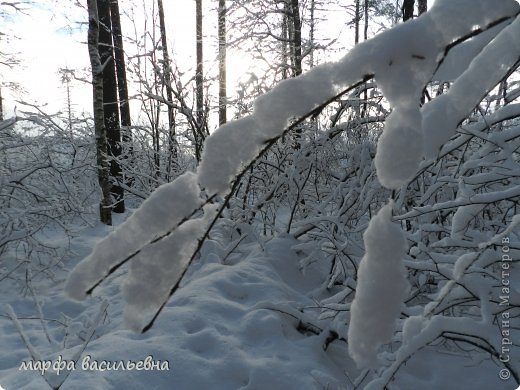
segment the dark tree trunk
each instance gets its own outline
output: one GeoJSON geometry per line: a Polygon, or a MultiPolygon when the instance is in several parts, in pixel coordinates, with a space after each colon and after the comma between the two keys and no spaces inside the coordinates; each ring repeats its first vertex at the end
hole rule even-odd
{"type": "Polygon", "coordinates": [[[404,0],[403,7],[402,5],[403,17],[403,21],[405,22],[408,20],[413,18],[415,0],[404,0]]]}
{"type": "Polygon", "coordinates": [[[289,14],[287,2],[283,2],[282,25],[282,79],[288,79],[289,57],[289,50],[288,43],[290,39],[289,28],[288,24],[289,14]]]}
{"type": "Polygon", "coordinates": [[[178,154],[177,149],[175,119],[173,104],[173,98],[171,80],[171,72],[169,55],[167,42],[166,27],[165,22],[163,2],[162,0],[158,0],[158,5],[160,29],[163,58],[163,82],[166,89],[166,95],[168,103],[167,111],[168,115],[168,142],[169,146],[168,163],[168,170],[170,173],[172,169],[172,165],[177,163],[178,154]]]}
{"type": "Polygon", "coordinates": [[[291,12],[293,28],[294,35],[293,40],[294,54],[293,52],[294,57],[293,61],[294,67],[294,76],[299,76],[302,72],[302,48],[301,25],[301,21],[299,9],[299,0],[291,0],[291,12]]]}
{"type": "Polygon", "coordinates": [[[310,16],[309,35],[310,47],[309,60],[310,68],[314,67],[314,49],[315,21],[315,0],[311,0],[310,5],[310,16]]]}
{"type": "Polygon", "coordinates": [[[1,92],[1,87],[0,90],[0,121],[4,120],[3,109],[3,100],[1,92]]]}
{"type": "Polygon", "coordinates": [[[103,95],[103,83],[102,64],[99,51],[99,36],[100,30],[97,3],[96,0],[88,0],[87,4],[89,16],[88,43],[88,48],[92,71],[93,99],[93,108],[95,132],[98,180],[102,193],[102,199],[100,203],[100,218],[101,222],[108,225],[112,225],[111,204],[109,171],[107,159],[108,150],[104,118],[103,95]]]}
{"type": "Polygon", "coordinates": [[[360,15],[360,0],[356,0],[355,5],[355,38],[355,44],[356,46],[359,42],[359,26],[361,18],[360,15]]]}
{"type": "Polygon", "coordinates": [[[101,63],[103,67],[103,85],[104,119],[108,144],[108,152],[110,160],[111,191],[113,198],[113,211],[117,213],[122,213],[125,211],[124,200],[124,193],[123,189],[120,185],[122,178],[122,171],[118,160],[122,152],[121,143],[121,135],[119,118],[118,91],[115,68],[114,51],[112,36],[112,29],[110,11],[110,4],[109,0],[97,0],[98,12],[100,25],[99,34],[99,51],[101,63]]]}
{"type": "Polygon", "coordinates": [[[200,161],[203,143],[205,136],[205,120],[204,109],[203,61],[203,35],[202,26],[203,28],[202,19],[202,0],[196,0],[196,74],[195,78],[196,90],[196,114],[197,128],[194,135],[195,137],[195,153],[197,161],[200,161]]]}
{"type": "Polygon", "coordinates": [[[366,40],[368,39],[368,35],[369,17],[369,11],[368,13],[369,6],[369,2],[370,1],[366,0],[364,2],[364,40],[366,40]]]}
{"type": "Polygon", "coordinates": [[[226,55],[226,0],[219,0],[218,17],[218,30],[219,52],[219,126],[227,122],[227,93],[226,82],[227,82],[226,55]]]}
{"type": "Polygon", "coordinates": [[[124,54],[123,39],[120,18],[118,0],[111,0],[111,17],[114,47],[116,73],[119,98],[119,107],[121,120],[122,134],[122,138],[123,142],[131,142],[132,138],[130,129],[131,125],[131,120],[128,93],[128,87],[124,54]]]}
{"type": "MultiPolygon", "coordinates": [[[[122,160],[128,160],[133,155],[133,149],[131,127],[131,119],[128,92],[128,87],[124,54],[123,38],[120,19],[118,0],[111,0],[111,15],[112,31],[114,46],[114,53],[119,100],[119,109],[121,121],[121,135],[123,150],[122,160]]],[[[125,176],[125,182],[128,186],[132,185],[133,179],[125,176]]]]}
{"type": "Polygon", "coordinates": [[[428,7],[427,2],[428,4],[427,0],[418,0],[418,14],[421,15],[426,12],[427,12],[428,7]]]}

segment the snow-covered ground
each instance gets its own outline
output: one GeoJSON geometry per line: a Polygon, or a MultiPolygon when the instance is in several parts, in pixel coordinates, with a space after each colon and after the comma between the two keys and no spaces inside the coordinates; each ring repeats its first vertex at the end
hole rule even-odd
{"type": "MultiPolygon", "coordinates": [[[[325,328],[327,323],[314,321],[315,316],[307,315],[317,308],[316,300],[327,298],[322,287],[327,269],[326,265],[310,267],[304,275],[298,268],[298,255],[291,249],[294,243],[289,237],[270,240],[264,247],[253,243],[243,243],[221,262],[224,251],[216,242],[206,245],[202,258],[192,266],[182,286],[174,296],[151,330],[143,335],[125,329],[122,319],[123,301],[119,287],[121,277],[127,270],[120,270],[97,289],[93,297],[82,303],[71,301],[63,292],[67,270],[55,270],[55,279],[34,275],[31,287],[41,307],[47,338],[32,293],[25,288],[26,283],[6,279],[0,284],[2,309],[0,313],[0,385],[7,390],[56,388],[65,389],[223,389],[362,389],[367,382],[353,383],[360,373],[347,353],[346,334],[328,344],[331,333],[325,328]],[[45,369],[45,363],[57,366],[61,360],[62,368],[73,364],[76,369],[68,373],[64,369],[58,377],[50,369],[42,376],[38,369],[45,369]],[[157,364],[153,370],[136,370],[138,362],[146,366],[151,358],[157,364]],[[19,320],[9,319],[7,305],[11,306],[19,320]],[[102,372],[104,362],[120,366],[102,372]],[[109,303],[105,312],[95,321],[104,302],[109,303]],[[34,370],[20,368],[32,361],[34,370]],[[17,328],[17,321],[26,338],[24,342],[17,328]],[[126,366],[128,361],[136,362],[136,366],[126,366]],[[320,336],[313,332],[322,329],[320,336]],[[94,331],[89,342],[90,330],[94,331]]],[[[504,381],[499,378],[500,368],[487,357],[437,344],[419,351],[399,370],[389,389],[514,389],[513,380],[504,381]]],[[[87,228],[71,242],[71,248],[76,254],[67,261],[66,268],[70,269],[89,252],[96,241],[105,236],[112,228],[99,224],[92,228],[87,228]]],[[[51,239],[57,243],[61,238],[56,236],[51,239]]]]}

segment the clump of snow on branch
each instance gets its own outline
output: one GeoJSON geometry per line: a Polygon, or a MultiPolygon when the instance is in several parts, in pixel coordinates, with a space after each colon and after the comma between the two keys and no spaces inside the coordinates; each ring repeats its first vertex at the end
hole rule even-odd
{"type": "MultiPolygon", "coordinates": [[[[520,35],[520,22],[518,18],[497,35],[490,44],[486,46],[472,62],[467,70],[453,83],[448,92],[425,105],[422,110],[425,148],[427,158],[433,158],[438,154],[440,147],[454,135],[459,125],[476,106],[484,96],[496,86],[518,59],[520,51],[520,43],[518,39],[520,35]],[[500,59],[500,66],[497,66],[497,59],[500,59]],[[481,80],[476,84],[475,80],[481,80]]],[[[516,4],[515,11],[518,11],[518,4],[516,4]]],[[[500,5],[504,4],[509,2],[501,2],[500,5]]]]}
{"type": "Polygon", "coordinates": [[[451,238],[456,239],[462,239],[469,225],[470,221],[474,219],[485,207],[485,204],[470,204],[472,205],[460,206],[453,216],[452,221],[451,238]]]}
{"type": "MultiPolygon", "coordinates": [[[[109,274],[111,269],[127,257],[140,249],[156,237],[157,233],[163,233],[174,227],[188,214],[192,212],[203,203],[199,196],[200,192],[194,173],[186,173],[171,183],[159,187],[141,206],[137,211],[105,239],[98,243],[90,255],[81,261],[69,275],[66,286],[66,291],[69,296],[75,299],[84,299],[88,290],[109,274]]],[[[136,257],[143,256],[147,254],[140,252],[136,257]]],[[[154,285],[147,285],[147,289],[153,289],[154,285]]]]}
{"type": "Polygon", "coordinates": [[[229,190],[229,184],[232,180],[244,166],[253,160],[264,143],[281,135],[291,119],[304,115],[336,93],[331,76],[334,64],[325,64],[313,69],[300,77],[282,81],[271,91],[261,96],[255,101],[253,114],[245,118],[230,122],[222,126],[205,141],[203,156],[198,171],[200,185],[211,194],[224,193],[229,190]]]}
{"type": "Polygon", "coordinates": [[[373,218],[364,234],[364,241],[366,252],[360,263],[356,295],[351,307],[351,320],[348,332],[349,353],[360,367],[371,368],[378,366],[377,352],[380,346],[390,341],[395,329],[395,323],[399,316],[405,295],[409,289],[405,270],[402,260],[406,252],[406,242],[402,229],[391,221],[391,217],[393,202],[389,202],[373,218]]]}
{"type": "Polygon", "coordinates": [[[421,117],[418,106],[413,108],[403,108],[399,107],[395,109],[386,120],[385,129],[378,142],[378,147],[374,163],[376,168],[379,180],[383,186],[393,189],[398,189],[416,174],[418,166],[423,156],[423,148],[421,126],[421,117]]]}
{"type": "Polygon", "coordinates": [[[188,221],[177,228],[174,233],[153,245],[145,247],[137,258],[132,261],[129,274],[124,286],[124,297],[127,303],[124,314],[127,326],[137,332],[144,328],[147,322],[168,298],[172,286],[182,275],[198,243],[198,239],[203,236],[208,223],[215,216],[214,205],[206,205],[204,209],[204,217],[188,221]]]}

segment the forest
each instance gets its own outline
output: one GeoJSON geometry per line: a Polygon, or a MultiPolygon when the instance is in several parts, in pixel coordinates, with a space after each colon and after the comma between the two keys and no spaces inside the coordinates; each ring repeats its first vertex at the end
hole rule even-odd
{"type": "Polygon", "coordinates": [[[0,389],[249,389],[389,389],[520,389],[520,6],[517,0],[171,0],[9,0],[0,2],[0,350],[0,389]],[[27,24],[51,47],[28,61],[27,24]],[[46,56],[61,65],[42,77],[46,56]],[[36,82],[28,69],[41,68],[36,82]],[[51,40],[72,46],[52,47],[51,40]]]}

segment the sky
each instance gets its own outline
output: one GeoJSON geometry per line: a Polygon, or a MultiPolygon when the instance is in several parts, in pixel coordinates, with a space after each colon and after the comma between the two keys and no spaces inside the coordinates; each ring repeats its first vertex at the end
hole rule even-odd
{"type": "MultiPolygon", "coordinates": [[[[87,12],[83,0],[76,6],[73,1],[39,0],[28,7],[26,12],[11,13],[3,19],[4,31],[11,37],[15,36],[8,46],[21,63],[11,69],[2,68],[0,75],[0,83],[15,82],[19,84],[25,93],[13,93],[3,88],[4,111],[8,115],[24,110],[20,100],[39,105],[47,114],[66,109],[66,90],[58,70],[62,68],[74,69],[78,78],[90,81],[88,52],[86,45],[87,31],[86,20],[87,12]]],[[[183,72],[191,75],[195,61],[195,22],[194,14],[195,2],[191,0],[164,1],[168,39],[171,57],[183,72]]],[[[143,8],[150,8],[155,2],[151,0],[127,0],[119,2],[122,14],[123,33],[129,37],[142,33],[146,17],[143,8]]],[[[216,20],[215,3],[205,1],[206,6],[204,24],[205,46],[205,72],[216,74],[216,20]]],[[[235,51],[228,54],[228,94],[233,94],[239,81],[245,78],[249,71],[262,72],[246,52],[235,51]]],[[[322,21],[318,28],[321,32],[325,29],[330,37],[345,41],[352,37],[351,30],[346,26],[344,10],[331,5],[327,11],[327,21],[322,21]]],[[[71,97],[75,114],[91,111],[91,87],[85,82],[73,80],[71,84],[71,97]]],[[[344,52],[331,50],[326,60],[338,59],[344,52]]],[[[127,43],[125,47],[127,54],[132,54],[133,47],[127,43]]],[[[139,105],[134,103],[132,109],[134,117],[139,110],[139,105]]]]}
{"type": "MultiPolygon", "coordinates": [[[[0,77],[2,83],[13,82],[20,84],[24,93],[3,90],[5,112],[11,114],[23,106],[14,100],[23,100],[34,104],[43,105],[44,111],[53,112],[65,109],[66,97],[66,90],[60,79],[59,68],[74,69],[78,77],[90,81],[88,52],[86,45],[87,31],[86,20],[87,10],[63,1],[58,7],[56,0],[43,0],[27,9],[25,13],[12,14],[4,19],[4,28],[7,27],[8,34],[15,37],[8,46],[20,63],[11,69],[3,68],[0,77]]],[[[174,60],[185,73],[193,69],[194,60],[194,0],[175,0],[175,9],[169,1],[164,2],[170,49],[174,60]]],[[[122,17],[124,34],[133,37],[144,25],[143,3],[150,7],[151,0],[136,1],[134,11],[129,10],[122,17]],[[136,27],[131,21],[135,21],[136,27]]],[[[79,112],[89,110],[91,105],[91,90],[87,83],[75,80],[71,84],[71,95],[75,110],[79,112]]],[[[230,87],[247,71],[248,67],[240,53],[232,53],[228,60],[230,87]]],[[[210,42],[210,37],[215,35],[216,29],[207,19],[204,28],[204,33],[208,38],[205,47],[205,57],[211,59],[216,46],[210,42]]],[[[132,46],[127,44],[125,48],[131,55],[132,46]]]]}

